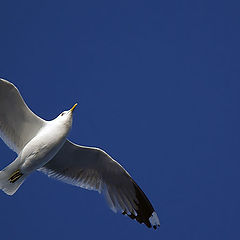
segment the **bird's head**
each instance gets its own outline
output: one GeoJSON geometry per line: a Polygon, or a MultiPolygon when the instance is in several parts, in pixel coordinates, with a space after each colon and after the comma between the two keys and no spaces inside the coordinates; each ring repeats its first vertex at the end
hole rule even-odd
{"type": "Polygon", "coordinates": [[[77,105],[77,102],[70,110],[66,111],[64,111],[60,114],[59,115],[57,118],[58,120],[59,121],[67,125],[71,126],[72,124],[73,111],[77,105]]]}

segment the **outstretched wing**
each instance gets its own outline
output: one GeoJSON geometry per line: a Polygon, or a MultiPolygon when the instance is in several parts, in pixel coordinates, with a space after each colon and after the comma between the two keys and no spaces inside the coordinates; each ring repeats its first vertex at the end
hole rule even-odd
{"type": "Polygon", "coordinates": [[[75,185],[92,190],[96,190],[100,192],[104,191],[109,204],[112,210],[116,212],[118,208],[125,214],[141,223],[145,223],[149,227],[153,227],[156,229],[160,224],[159,220],[151,204],[146,196],[140,188],[122,166],[114,160],[106,153],[100,149],[80,146],[73,143],[67,140],[62,148],[53,159],[48,162],[44,167],[39,169],[50,176],[66,182],[75,185]]]}
{"type": "Polygon", "coordinates": [[[33,113],[28,107],[25,103],[18,90],[13,84],[3,79],[0,79],[0,136],[7,145],[11,148],[18,154],[26,144],[28,142],[36,135],[40,128],[44,125],[45,121],[33,113]]]}

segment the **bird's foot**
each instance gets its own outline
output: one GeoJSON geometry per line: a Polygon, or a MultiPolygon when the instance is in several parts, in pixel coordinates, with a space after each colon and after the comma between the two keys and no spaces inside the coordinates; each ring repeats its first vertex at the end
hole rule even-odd
{"type": "Polygon", "coordinates": [[[11,182],[9,183],[13,183],[17,181],[23,174],[24,173],[21,173],[19,169],[14,172],[12,174],[8,180],[11,182]]]}

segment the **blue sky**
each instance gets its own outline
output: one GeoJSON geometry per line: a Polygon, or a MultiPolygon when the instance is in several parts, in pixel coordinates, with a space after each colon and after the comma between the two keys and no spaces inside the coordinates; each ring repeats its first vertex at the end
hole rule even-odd
{"type": "MultiPolygon", "coordinates": [[[[80,103],[75,112],[73,128],[68,138],[82,145],[101,147],[125,167],[149,198],[160,218],[161,226],[158,231],[150,230],[126,217],[111,212],[104,200],[98,193],[81,189],[56,181],[36,172],[29,178],[14,196],[10,197],[0,192],[0,213],[1,239],[114,239],[238,239],[240,206],[239,181],[240,158],[239,145],[240,63],[239,3],[235,1],[140,1],[54,1],[1,1],[0,40],[0,76],[14,83],[19,89],[28,105],[41,117],[49,120],[54,118],[63,110],[68,109],[76,102],[80,103]]],[[[1,169],[14,159],[15,155],[4,143],[0,141],[1,169]]]]}

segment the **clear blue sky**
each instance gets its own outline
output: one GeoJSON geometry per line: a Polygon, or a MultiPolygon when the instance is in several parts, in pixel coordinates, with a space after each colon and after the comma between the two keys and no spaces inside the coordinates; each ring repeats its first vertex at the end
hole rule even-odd
{"type": "MultiPolygon", "coordinates": [[[[0,76],[16,84],[28,105],[40,116],[45,119],[53,119],[63,110],[70,108],[76,102],[80,103],[75,112],[73,128],[69,138],[79,144],[103,148],[125,167],[150,199],[160,218],[161,226],[158,231],[151,230],[121,215],[112,213],[102,197],[97,193],[70,186],[49,178],[37,172],[30,176],[15,195],[10,197],[0,191],[0,231],[1,239],[115,239],[159,239],[164,240],[175,239],[239,239],[239,229],[240,201],[239,186],[240,154],[239,149],[240,137],[240,106],[240,62],[239,1],[140,1],[56,1],[1,1],[0,40],[0,76]]],[[[0,163],[1,169],[15,158],[15,154],[1,141],[0,146],[0,163]]]]}

